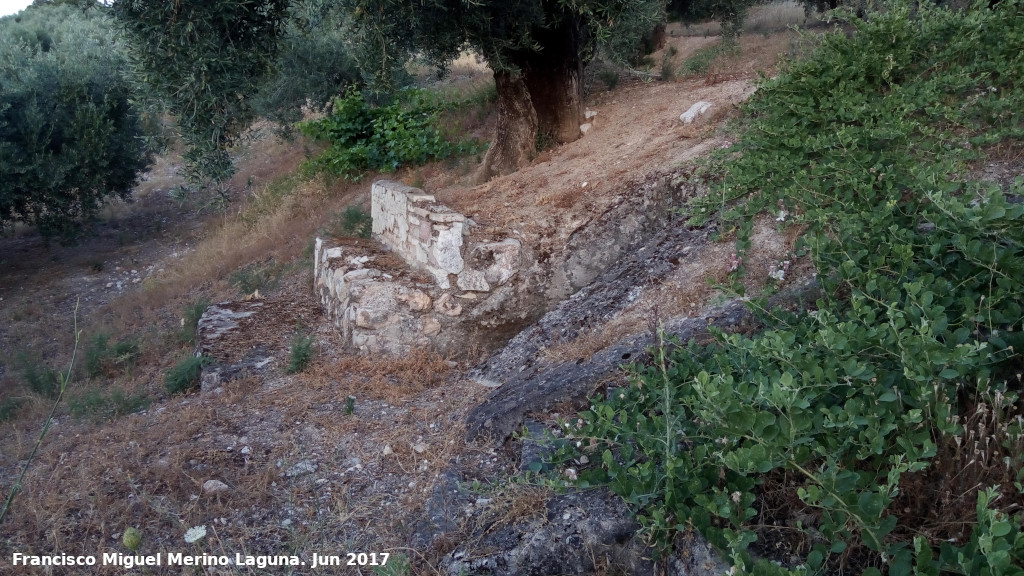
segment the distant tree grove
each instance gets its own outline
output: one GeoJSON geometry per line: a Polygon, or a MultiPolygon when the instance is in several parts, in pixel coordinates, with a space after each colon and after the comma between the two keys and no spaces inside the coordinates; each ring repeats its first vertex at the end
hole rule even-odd
{"type": "Polygon", "coordinates": [[[147,166],[151,156],[144,140],[143,117],[132,103],[134,94],[131,82],[125,77],[126,57],[108,17],[99,10],[84,10],[74,3],[33,6],[17,15],[0,19],[0,229],[21,221],[37,227],[44,236],[70,239],[77,235],[84,222],[95,216],[105,200],[112,198],[128,199],[139,172],[147,166]]]}

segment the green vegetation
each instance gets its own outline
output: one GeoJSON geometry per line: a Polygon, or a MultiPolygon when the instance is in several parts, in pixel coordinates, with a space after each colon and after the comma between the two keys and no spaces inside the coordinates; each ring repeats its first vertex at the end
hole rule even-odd
{"type": "Polygon", "coordinates": [[[25,477],[29,468],[33,462],[46,435],[53,422],[60,403],[66,392],[74,367],[80,340],[80,334],[77,323],[78,315],[78,303],[76,303],[73,319],[74,343],[68,368],[66,373],[59,374],[59,386],[50,411],[45,419],[31,451],[23,464],[16,480],[11,487],[0,513],[0,524],[2,524],[10,509],[15,498],[22,488],[25,477]]]}
{"type": "Polygon", "coordinates": [[[89,378],[94,379],[104,375],[109,376],[130,370],[138,359],[141,353],[138,343],[129,339],[122,339],[111,345],[110,340],[110,335],[105,333],[97,333],[86,347],[84,367],[89,378]]]}
{"type": "Polygon", "coordinates": [[[269,78],[271,67],[279,53],[281,40],[285,33],[289,2],[285,0],[267,0],[244,2],[232,0],[184,0],[173,2],[151,2],[144,0],[121,0],[113,4],[113,13],[129,34],[135,70],[148,86],[153,96],[164,101],[175,119],[189,148],[185,155],[191,179],[196,182],[223,181],[233,172],[233,166],[227,151],[255,117],[252,97],[269,78]]]}
{"type": "Polygon", "coordinates": [[[710,70],[711,66],[718,57],[724,54],[730,53],[736,50],[736,46],[723,41],[698,49],[688,58],[684,62],[682,66],[683,72],[687,74],[707,74],[710,70]]]}
{"type": "Polygon", "coordinates": [[[286,369],[286,374],[294,374],[304,371],[311,361],[313,357],[313,345],[315,342],[315,337],[300,331],[293,338],[290,347],[289,363],[286,369]]]}
{"type": "Polygon", "coordinates": [[[478,153],[480,145],[472,140],[453,144],[447,140],[438,127],[441,104],[430,99],[424,92],[416,90],[405,91],[400,99],[387,106],[371,107],[357,90],[349,90],[345,96],[336,99],[332,113],[326,118],[300,124],[300,129],[313,138],[330,141],[331,147],[310,163],[310,168],[357,180],[369,170],[392,172],[403,166],[420,164],[454,155],[478,153]]]}
{"type": "Polygon", "coordinates": [[[198,322],[211,303],[208,299],[204,297],[185,307],[178,336],[178,340],[183,343],[194,345],[196,341],[198,322]]]}
{"type": "Polygon", "coordinates": [[[412,573],[412,565],[408,557],[401,553],[397,553],[390,556],[386,565],[382,566],[374,566],[371,571],[378,576],[406,576],[412,573]]]}
{"type": "Polygon", "coordinates": [[[165,388],[168,393],[173,394],[187,393],[199,388],[202,368],[212,360],[204,356],[191,356],[181,361],[165,373],[165,388]]]}
{"type": "Polygon", "coordinates": [[[288,267],[272,259],[267,262],[254,262],[243,267],[230,275],[229,284],[237,289],[241,295],[251,295],[257,290],[265,293],[277,287],[288,267]]]}
{"type": "Polygon", "coordinates": [[[41,397],[52,399],[59,395],[61,387],[61,374],[57,371],[42,364],[38,357],[29,353],[23,353],[18,356],[16,363],[25,384],[30,391],[41,397]]]}
{"type": "Polygon", "coordinates": [[[0,178],[0,228],[18,221],[34,225],[46,238],[57,237],[68,242],[82,232],[83,222],[94,218],[102,204],[112,198],[129,199],[139,171],[148,166],[151,157],[144,143],[143,116],[133,104],[135,93],[124,73],[126,59],[121,43],[103,9],[97,8],[85,11],[69,5],[39,5],[0,20],[0,178]]]}
{"type": "Polygon", "coordinates": [[[18,411],[23,403],[22,399],[10,396],[5,396],[0,402],[0,423],[13,419],[17,415],[18,411]]]}
{"type": "Polygon", "coordinates": [[[342,19],[313,2],[300,2],[289,20],[270,74],[258,89],[253,101],[254,112],[261,116],[278,123],[286,135],[290,134],[294,124],[302,119],[304,109],[322,111],[349,86],[359,86],[362,82],[359,68],[346,47],[345,39],[347,32],[342,19]]]}
{"type": "Polygon", "coordinates": [[[88,418],[94,421],[102,421],[137,412],[149,406],[151,400],[145,393],[127,394],[122,389],[115,389],[107,391],[91,389],[82,392],[69,398],[68,404],[71,414],[80,418],[88,418]]]}
{"type": "Polygon", "coordinates": [[[742,32],[747,9],[757,3],[753,0],[670,0],[667,4],[667,11],[672,18],[688,22],[696,22],[708,20],[721,20],[723,38],[731,44],[742,32]]]}
{"type": "Polygon", "coordinates": [[[328,228],[328,232],[334,236],[343,237],[349,237],[370,238],[372,233],[372,218],[370,214],[358,206],[348,206],[345,210],[333,218],[328,228]]]}
{"type": "Polygon", "coordinates": [[[1024,574],[1024,456],[1021,380],[1024,339],[1024,178],[1004,188],[972,177],[991,149],[1019,149],[1024,139],[1024,11],[1019,0],[955,12],[920,4],[914,18],[904,3],[853,22],[856,34],[828,34],[811,57],[791,64],[775,79],[766,81],[749,103],[747,123],[736,146],[722,152],[708,172],[715,177],[711,193],[689,209],[736,232],[738,261],[747,255],[754,218],[763,215],[806,228],[799,251],[813,259],[825,295],[812,309],[793,312],[756,308],[767,329],[756,336],[719,334],[711,345],[662,343],[651,366],[634,368],[631,385],[610,389],[559,438],[561,463],[584,455],[597,464],[579,471],[581,485],[607,483],[634,507],[647,533],[666,546],[675,532],[694,527],[726,553],[742,573],[1024,574]],[[788,563],[784,568],[762,559],[755,567],[748,550],[788,563]]]}

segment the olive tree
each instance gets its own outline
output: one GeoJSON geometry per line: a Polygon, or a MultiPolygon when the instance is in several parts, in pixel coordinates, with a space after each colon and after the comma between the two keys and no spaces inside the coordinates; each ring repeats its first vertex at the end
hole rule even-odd
{"type": "Polygon", "coordinates": [[[595,55],[597,47],[612,36],[650,30],[664,19],[665,0],[478,0],[471,2],[460,0],[338,0],[352,16],[365,66],[375,65],[384,72],[407,53],[417,53],[443,68],[467,46],[485,59],[493,70],[498,99],[498,118],[496,132],[478,175],[480,180],[517,170],[533,156],[538,133],[562,144],[579,138],[582,107],[582,75],[585,64],[595,55]]]}
{"type": "Polygon", "coordinates": [[[148,82],[168,98],[189,143],[193,146],[192,160],[212,157],[223,166],[227,161],[223,151],[252,118],[256,108],[251,104],[281,51],[289,24],[298,14],[331,13],[349,41],[345,47],[375,87],[395,88],[395,73],[414,54],[443,68],[468,47],[487,60],[493,71],[498,97],[498,118],[496,132],[480,173],[483,178],[516,170],[533,156],[538,132],[560,143],[579,138],[583,67],[594,55],[598,45],[615,33],[651,29],[664,18],[665,0],[472,0],[216,0],[178,0],[174,2],[116,0],[114,10],[134,39],[139,67],[148,82]]]}
{"type": "Polygon", "coordinates": [[[80,231],[82,222],[95,216],[102,204],[110,198],[128,199],[139,172],[147,166],[151,157],[145,144],[142,118],[132,103],[134,96],[132,84],[124,75],[125,57],[113,25],[101,8],[85,10],[78,6],[39,4],[13,16],[0,19],[0,227],[21,221],[36,226],[44,236],[71,239],[80,231]]]}
{"type": "Polygon", "coordinates": [[[175,118],[189,147],[185,158],[193,180],[223,180],[233,170],[227,150],[255,117],[253,97],[268,77],[286,29],[289,0],[117,0],[112,7],[113,13],[129,33],[134,69],[155,95],[162,98],[175,118]]]}

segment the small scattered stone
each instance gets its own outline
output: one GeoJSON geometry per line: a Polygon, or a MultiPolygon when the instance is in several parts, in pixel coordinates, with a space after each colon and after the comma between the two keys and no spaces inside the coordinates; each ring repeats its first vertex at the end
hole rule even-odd
{"type": "Polygon", "coordinates": [[[441,332],[441,324],[433,315],[429,315],[422,318],[421,332],[427,336],[435,336],[441,332]]]}
{"type": "Polygon", "coordinates": [[[430,296],[421,290],[413,289],[400,294],[399,299],[404,301],[412,311],[421,311],[428,310],[432,303],[430,296]]]}
{"type": "Polygon", "coordinates": [[[219,480],[211,479],[203,483],[203,491],[205,494],[212,495],[225,492],[229,490],[229,486],[219,480]]]}
{"type": "Polygon", "coordinates": [[[485,292],[489,292],[491,288],[487,281],[483,272],[471,269],[465,269],[458,275],[457,286],[462,289],[468,291],[485,292]]]}
{"type": "Polygon", "coordinates": [[[294,477],[312,473],[317,470],[317,464],[314,463],[308,460],[304,460],[299,462],[288,469],[285,474],[289,477],[294,477]]]}
{"type": "Polygon", "coordinates": [[[427,447],[426,443],[420,442],[419,443],[413,444],[412,447],[415,452],[420,454],[426,451],[427,447]]]}
{"type": "Polygon", "coordinates": [[[462,312],[462,306],[454,301],[451,294],[447,293],[443,295],[435,302],[434,309],[439,312],[447,316],[452,317],[460,315],[462,312]]]}

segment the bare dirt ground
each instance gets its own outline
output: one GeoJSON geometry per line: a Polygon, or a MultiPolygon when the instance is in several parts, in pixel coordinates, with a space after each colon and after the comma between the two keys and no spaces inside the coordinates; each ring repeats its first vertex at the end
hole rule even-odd
{"type": "MultiPolygon", "coordinates": [[[[303,143],[282,143],[269,138],[250,145],[234,183],[237,196],[224,214],[173,201],[167,192],[180,184],[173,161],[161,161],[141,186],[136,204],[115,207],[98,236],[77,247],[46,246],[29,231],[0,241],[0,395],[21,400],[20,415],[0,425],[0,487],[5,496],[29,454],[51,400],[29,393],[23,385],[19,357],[55,368],[69,362],[75,302],[84,339],[103,330],[140,341],[143,353],[133,368],[88,382],[79,370],[68,396],[113,389],[149,395],[146,409],[110,420],[59,411],[0,535],[1,573],[41,573],[9,566],[10,554],[96,554],[127,551],[119,541],[126,527],[138,527],[144,536],[140,553],[289,554],[308,561],[312,554],[389,553],[410,558],[414,574],[434,574],[437,560],[456,544],[446,540],[424,549],[413,544],[423,506],[440,474],[454,465],[483,498],[457,516],[466,534],[482,522],[512,522],[544,505],[534,487],[507,482],[518,466],[513,451],[466,444],[463,431],[464,414],[490,391],[462,377],[468,366],[424,351],[398,360],[347,354],[326,322],[309,326],[313,300],[303,250],[343,206],[367,202],[369,183],[302,181],[289,196],[272,201],[274,183],[295,169],[303,156],[303,143]],[[243,265],[271,262],[283,269],[279,285],[265,298],[287,303],[291,315],[261,327],[277,360],[276,376],[231,382],[221,395],[166,396],[162,372],[192,351],[177,338],[183,308],[203,297],[213,302],[242,296],[229,280],[243,265]],[[301,325],[316,336],[316,356],[308,371],[286,377],[287,343],[301,325]],[[205,525],[208,536],[192,545],[184,541],[186,530],[205,525]],[[211,479],[225,487],[203,490],[211,479]]],[[[752,92],[757,70],[770,74],[779,56],[790,50],[793,33],[743,36],[740,54],[719,58],[706,73],[649,81],[627,75],[613,91],[595,87],[585,104],[598,114],[581,140],[544,151],[527,170],[473,188],[464,182],[472,164],[419,167],[393,176],[423,187],[490,230],[515,230],[530,246],[559,251],[570,234],[619,201],[622,193],[654,171],[689,161],[729,142],[723,124],[752,92]],[[682,126],[678,116],[700,99],[714,105],[696,125],[682,126]]],[[[662,289],[678,310],[709,301],[705,281],[727,266],[730,245],[724,244],[688,278],[662,289]]],[[[654,62],[671,61],[676,68],[716,37],[688,36],[676,27],[654,62]]],[[[125,574],[125,570],[110,566],[86,570],[64,569],[52,573],[125,574]]],[[[211,574],[261,573],[255,569],[228,567],[202,571],[211,574]]],[[[273,569],[280,574],[322,573],[302,566],[273,569]]],[[[147,574],[193,573],[164,567],[145,570],[147,574]]],[[[371,573],[365,566],[345,573],[371,573]]]]}

